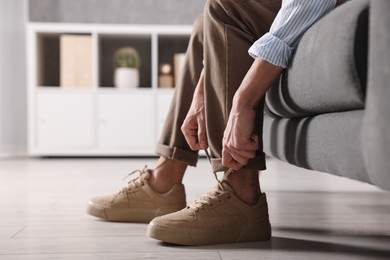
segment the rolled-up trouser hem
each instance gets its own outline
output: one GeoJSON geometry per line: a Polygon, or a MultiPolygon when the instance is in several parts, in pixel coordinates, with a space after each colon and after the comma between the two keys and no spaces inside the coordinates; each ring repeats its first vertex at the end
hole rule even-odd
{"type": "MultiPolygon", "coordinates": [[[[255,156],[257,157],[249,161],[250,162],[241,169],[243,170],[260,170],[258,171],[265,170],[266,168],[265,155],[263,152],[261,155],[255,156]]],[[[228,168],[226,166],[222,165],[222,159],[220,158],[211,158],[211,163],[213,172],[215,172],[226,171],[228,168]]]]}
{"type": "Polygon", "coordinates": [[[157,144],[155,152],[159,155],[169,159],[177,160],[182,161],[186,163],[191,166],[196,166],[199,157],[198,152],[193,151],[189,151],[181,148],[175,147],[171,147],[161,144],[157,144]]]}

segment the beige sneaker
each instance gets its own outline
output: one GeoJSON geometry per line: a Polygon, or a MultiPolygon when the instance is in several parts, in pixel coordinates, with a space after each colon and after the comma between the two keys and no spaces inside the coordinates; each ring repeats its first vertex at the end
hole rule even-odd
{"type": "Polygon", "coordinates": [[[171,190],[164,194],[154,191],[149,184],[149,180],[152,170],[144,169],[143,171],[139,171],[141,176],[129,182],[127,186],[122,189],[116,194],[94,198],[89,202],[87,210],[88,214],[110,221],[131,222],[138,222],[147,223],[155,217],[174,212],[184,208],[186,205],[185,190],[182,184],[175,185],[171,190]]]}
{"type": "Polygon", "coordinates": [[[267,202],[265,194],[262,194],[258,201],[255,205],[249,205],[240,200],[235,194],[227,182],[223,181],[213,190],[180,211],[153,219],[147,229],[147,235],[153,238],[166,242],[183,245],[204,245],[236,242],[253,241],[269,240],[271,236],[271,227],[269,221],[267,202]]]}

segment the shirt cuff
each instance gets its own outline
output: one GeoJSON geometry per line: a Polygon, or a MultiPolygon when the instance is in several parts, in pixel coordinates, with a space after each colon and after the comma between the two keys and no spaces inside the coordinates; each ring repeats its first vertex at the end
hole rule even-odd
{"type": "Polygon", "coordinates": [[[250,47],[248,51],[249,55],[255,58],[259,57],[271,63],[271,64],[285,68],[287,68],[291,57],[293,52],[293,48],[288,45],[280,39],[270,33],[266,33],[250,47]]]}

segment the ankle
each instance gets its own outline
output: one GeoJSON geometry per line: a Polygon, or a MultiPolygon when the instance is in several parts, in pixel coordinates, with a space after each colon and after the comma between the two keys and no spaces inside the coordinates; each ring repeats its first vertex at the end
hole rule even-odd
{"type": "Polygon", "coordinates": [[[156,191],[160,193],[165,193],[169,191],[174,185],[182,183],[182,181],[187,165],[186,163],[180,161],[168,159],[164,157],[160,157],[155,168],[152,173],[149,182],[150,186],[156,191]]]}
{"type": "Polygon", "coordinates": [[[227,176],[225,179],[229,184],[231,186],[237,197],[247,204],[255,204],[258,200],[261,194],[259,179],[259,171],[235,171],[227,176]]]}

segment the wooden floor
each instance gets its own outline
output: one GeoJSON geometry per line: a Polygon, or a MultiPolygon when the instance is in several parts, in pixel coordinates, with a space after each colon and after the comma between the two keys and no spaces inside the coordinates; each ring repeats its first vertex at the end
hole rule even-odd
{"type": "MultiPolygon", "coordinates": [[[[275,161],[269,161],[267,170],[261,177],[263,189],[268,195],[273,233],[272,241],[267,242],[245,243],[212,246],[194,247],[174,246],[158,242],[145,236],[146,224],[105,223],[85,214],[86,203],[93,196],[115,192],[126,183],[122,178],[131,170],[141,168],[146,164],[153,166],[153,159],[25,159],[14,160],[8,159],[0,161],[0,260],[49,259],[240,259],[316,259],[390,259],[390,194],[371,186],[331,175],[303,170],[275,161]]],[[[188,200],[193,200],[216,184],[207,161],[201,160],[198,168],[190,168],[185,178],[188,200]]]]}

